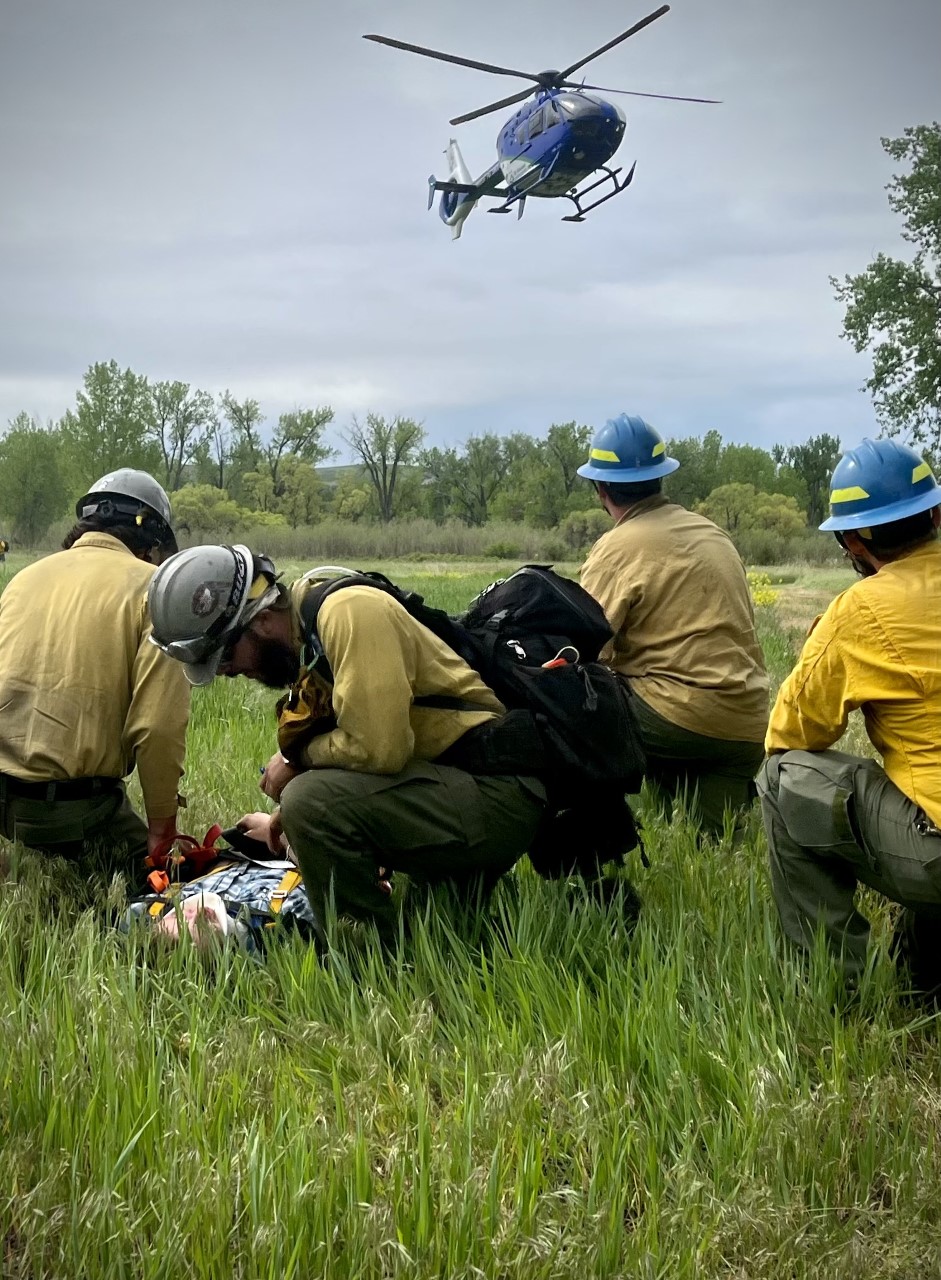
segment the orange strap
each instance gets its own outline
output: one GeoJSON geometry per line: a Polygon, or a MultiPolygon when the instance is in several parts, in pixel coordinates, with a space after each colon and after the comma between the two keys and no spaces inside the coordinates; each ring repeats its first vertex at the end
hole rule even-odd
{"type": "Polygon", "coordinates": [[[161,843],[156,850],[145,859],[145,866],[152,869],[153,880],[148,876],[148,881],[156,891],[163,891],[157,886],[163,882],[158,877],[174,871],[178,878],[193,879],[221,856],[215,846],[222,833],[220,824],[214,824],[207,832],[201,844],[192,836],[182,833],[161,843]]]}

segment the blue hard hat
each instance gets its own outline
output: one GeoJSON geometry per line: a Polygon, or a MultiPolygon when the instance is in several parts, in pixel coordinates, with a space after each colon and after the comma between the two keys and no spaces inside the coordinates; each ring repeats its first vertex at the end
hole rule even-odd
{"type": "Polygon", "coordinates": [[[830,490],[830,517],[818,527],[822,530],[853,530],[894,522],[941,505],[941,491],[927,462],[912,448],[894,439],[864,439],[859,446],[844,453],[833,472],[830,490]]]}
{"type": "Polygon", "coordinates": [[[622,414],[607,422],[592,440],[588,462],[578,468],[578,474],[588,479],[619,484],[639,483],[668,475],[680,466],[677,460],[666,456],[664,441],[657,431],[641,417],[622,414]]]}

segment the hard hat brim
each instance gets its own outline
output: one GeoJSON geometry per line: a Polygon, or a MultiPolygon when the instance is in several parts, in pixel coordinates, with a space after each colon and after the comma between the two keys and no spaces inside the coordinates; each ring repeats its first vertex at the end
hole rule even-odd
{"type": "Polygon", "coordinates": [[[832,515],[817,528],[822,531],[848,531],[887,524],[932,509],[941,504],[941,488],[935,484],[934,488],[923,493],[874,510],[832,515]]]}
{"type": "Polygon", "coordinates": [[[665,456],[661,462],[645,467],[623,468],[615,465],[601,466],[591,462],[586,463],[577,469],[577,474],[586,479],[618,484],[642,483],[646,481],[663,477],[677,470],[680,465],[678,460],[665,456]]]}

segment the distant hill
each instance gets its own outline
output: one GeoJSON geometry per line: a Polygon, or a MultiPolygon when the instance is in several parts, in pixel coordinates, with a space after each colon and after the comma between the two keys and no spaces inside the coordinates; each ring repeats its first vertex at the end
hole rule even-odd
{"type": "Polygon", "coordinates": [[[346,464],[331,466],[320,466],[316,468],[317,475],[325,485],[332,486],[339,484],[342,479],[349,477],[357,479],[364,476],[364,467],[360,464],[346,464]]]}

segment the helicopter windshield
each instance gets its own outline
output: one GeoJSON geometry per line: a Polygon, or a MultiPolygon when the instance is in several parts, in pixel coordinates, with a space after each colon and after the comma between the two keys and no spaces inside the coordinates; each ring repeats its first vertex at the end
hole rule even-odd
{"type": "Polygon", "coordinates": [[[592,116],[597,116],[601,105],[596,99],[581,93],[575,93],[555,96],[554,101],[566,118],[575,119],[592,116]]]}

